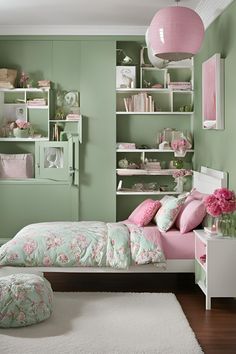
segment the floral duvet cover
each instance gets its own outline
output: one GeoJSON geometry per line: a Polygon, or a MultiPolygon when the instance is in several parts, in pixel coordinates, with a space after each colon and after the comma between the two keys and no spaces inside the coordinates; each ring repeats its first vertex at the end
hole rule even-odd
{"type": "Polygon", "coordinates": [[[51,222],[31,224],[25,227],[17,233],[15,237],[0,248],[0,266],[27,266],[31,267],[38,266],[74,267],[79,266],[104,267],[107,266],[121,269],[125,269],[134,264],[159,263],[164,263],[165,259],[160,242],[155,237],[151,238],[146,235],[144,229],[129,223],[114,223],[94,222],[87,221],[85,222],[51,222]]]}

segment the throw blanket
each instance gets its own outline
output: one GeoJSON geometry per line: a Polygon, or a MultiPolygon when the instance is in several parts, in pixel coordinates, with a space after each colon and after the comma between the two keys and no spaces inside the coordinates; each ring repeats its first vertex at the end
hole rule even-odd
{"type": "Polygon", "coordinates": [[[6,265],[11,266],[50,266],[69,267],[84,266],[101,267],[105,266],[123,269],[128,268],[132,263],[139,264],[165,262],[165,258],[160,243],[155,239],[149,237],[145,234],[144,229],[133,224],[94,222],[87,222],[52,222],[32,224],[25,227],[17,233],[15,237],[0,248],[0,266],[6,265]]]}

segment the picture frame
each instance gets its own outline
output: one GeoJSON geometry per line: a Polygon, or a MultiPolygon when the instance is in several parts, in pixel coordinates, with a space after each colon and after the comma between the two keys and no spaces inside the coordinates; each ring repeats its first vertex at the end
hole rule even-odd
{"type": "Polygon", "coordinates": [[[116,88],[120,89],[125,88],[123,89],[131,88],[135,88],[136,86],[136,67],[134,66],[117,66],[116,69],[116,88]]]}
{"type": "Polygon", "coordinates": [[[208,129],[215,130],[224,129],[224,59],[222,59],[220,53],[216,53],[206,61],[202,63],[202,129],[208,129]]]}
{"type": "Polygon", "coordinates": [[[17,105],[15,108],[15,113],[16,119],[20,119],[24,121],[27,121],[27,110],[25,105],[17,105]]]}
{"type": "Polygon", "coordinates": [[[77,91],[67,91],[66,93],[65,91],[64,98],[64,104],[62,105],[66,106],[75,107],[79,107],[79,92],[77,91]]]}

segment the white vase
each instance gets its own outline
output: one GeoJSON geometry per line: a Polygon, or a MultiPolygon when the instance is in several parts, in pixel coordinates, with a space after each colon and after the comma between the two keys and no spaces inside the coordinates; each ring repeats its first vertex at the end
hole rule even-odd
{"type": "Polygon", "coordinates": [[[13,131],[13,135],[17,138],[28,138],[29,136],[29,130],[27,129],[14,128],[13,131]]]}
{"type": "Polygon", "coordinates": [[[174,191],[179,192],[177,193],[181,193],[183,192],[184,182],[184,178],[182,177],[177,177],[176,179],[175,177],[176,187],[175,185],[174,191]]]}
{"type": "Polygon", "coordinates": [[[175,150],[174,155],[176,157],[185,157],[186,153],[186,150],[175,150]]]}

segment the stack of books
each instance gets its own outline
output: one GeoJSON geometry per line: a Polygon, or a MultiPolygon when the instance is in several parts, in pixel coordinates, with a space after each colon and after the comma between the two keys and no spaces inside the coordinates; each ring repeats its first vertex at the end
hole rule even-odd
{"type": "Polygon", "coordinates": [[[153,97],[149,95],[145,92],[143,92],[130,96],[132,97],[125,97],[124,99],[124,103],[126,112],[153,112],[155,111],[155,107],[153,97]]]}
{"type": "Polygon", "coordinates": [[[191,90],[192,88],[191,82],[171,82],[168,84],[168,88],[174,90],[191,90]]]}
{"type": "Polygon", "coordinates": [[[27,101],[27,105],[30,106],[46,106],[47,103],[45,98],[34,98],[36,99],[28,100],[27,101]]]}
{"type": "Polygon", "coordinates": [[[66,120],[79,120],[80,118],[80,114],[74,113],[69,113],[68,115],[67,113],[66,120]]]}
{"type": "Polygon", "coordinates": [[[38,87],[41,88],[50,88],[51,82],[50,80],[39,80],[38,83],[38,87]]]}

